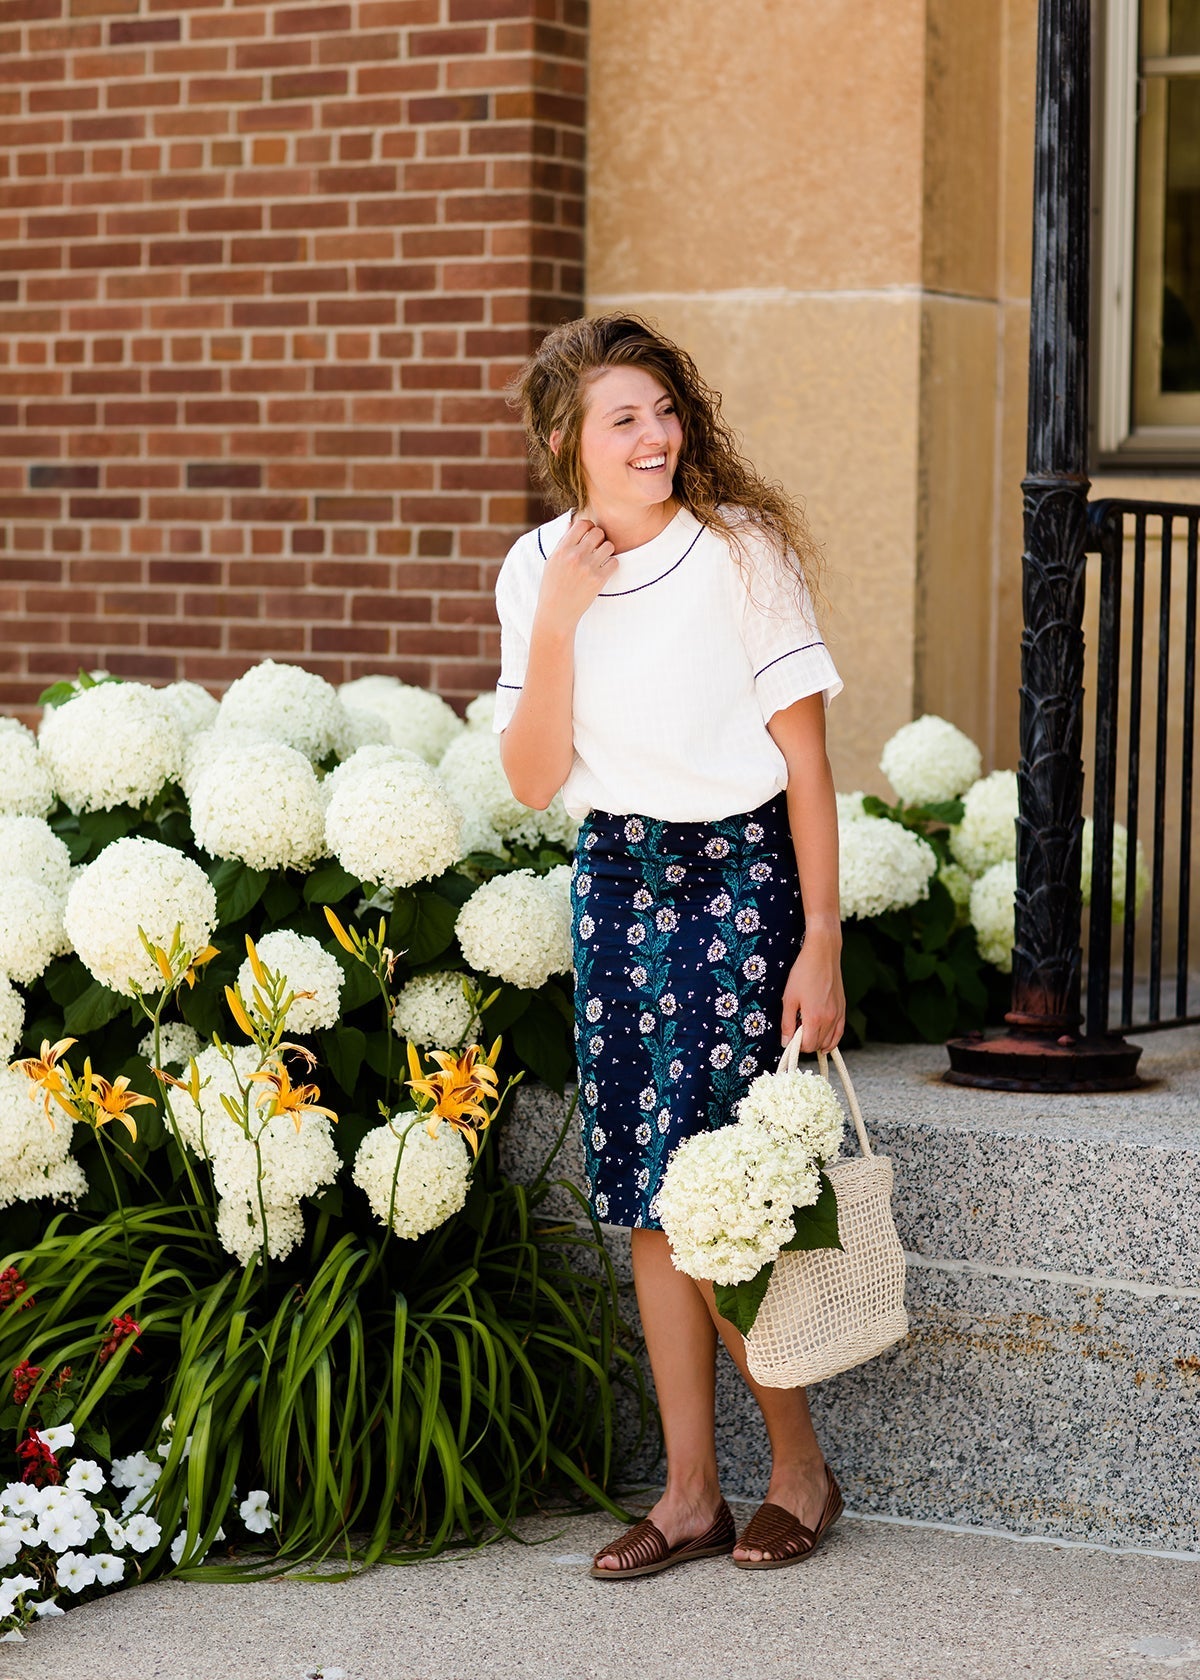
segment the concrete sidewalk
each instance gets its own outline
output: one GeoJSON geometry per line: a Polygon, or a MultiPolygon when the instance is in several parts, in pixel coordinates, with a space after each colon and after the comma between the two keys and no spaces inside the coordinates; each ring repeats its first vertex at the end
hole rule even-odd
{"type": "Polygon", "coordinates": [[[527,1524],[528,1545],[513,1541],[407,1568],[379,1567],[346,1583],[308,1583],[285,1579],[231,1586],[165,1582],[117,1594],[32,1628],[25,1644],[0,1646],[0,1680],[300,1680],[322,1673],[330,1680],[728,1680],[731,1676],[783,1680],[1123,1680],[1200,1677],[1200,1559],[1110,1552],[846,1516],[812,1560],[788,1570],[737,1572],[726,1559],[707,1560],[638,1582],[605,1585],[587,1577],[589,1554],[615,1532],[609,1518],[591,1515],[527,1524]]]}

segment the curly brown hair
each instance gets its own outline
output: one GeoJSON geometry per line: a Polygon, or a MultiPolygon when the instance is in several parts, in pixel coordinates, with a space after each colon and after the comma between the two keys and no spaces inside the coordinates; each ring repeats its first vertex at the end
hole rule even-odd
{"type": "Polygon", "coordinates": [[[690,355],[638,315],[614,312],[565,322],[548,332],[509,387],[509,402],[522,413],[534,472],[552,506],[560,512],[586,506],[588,493],[580,457],[580,439],[588,383],[610,368],[635,366],[654,376],[671,396],[681,423],[683,442],[673,484],[674,495],[701,523],[725,536],[739,561],[746,522],[766,535],[782,566],[802,579],[816,605],[827,606],[822,586],[823,556],[799,504],[779,485],[765,480],[739,451],[738,439],[721,414],[721,396],[706,384],[690,355]],[[551,449],[550,438],[559,432],[558,450],[551,449]]]}

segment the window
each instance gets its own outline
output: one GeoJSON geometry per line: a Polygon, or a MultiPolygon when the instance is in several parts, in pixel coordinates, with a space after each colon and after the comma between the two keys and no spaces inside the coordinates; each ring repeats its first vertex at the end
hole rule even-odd
{"type": "Polygon", "coordinates": [[[1102,458],[1200,464],[1200,0],[1109,0],[1107,11],[1102,143],[1103,204],[1098,298],[1099,380],[1098,439],[1102,458]]]}

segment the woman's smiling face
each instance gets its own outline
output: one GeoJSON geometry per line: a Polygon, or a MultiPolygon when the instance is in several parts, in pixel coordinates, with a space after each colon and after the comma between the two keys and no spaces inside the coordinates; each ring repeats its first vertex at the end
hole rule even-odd
{"type": "Polygon", "coordinates": [[[589,506],[598,510],[620,506],[646,508],[665,502],[671,497],[673,480],[682,444],[682,427],[671,396],[658,379],[644,369],[630,366],[607,369],[589,381],[580,436],[580,461],[589,493],[589,506]]]}

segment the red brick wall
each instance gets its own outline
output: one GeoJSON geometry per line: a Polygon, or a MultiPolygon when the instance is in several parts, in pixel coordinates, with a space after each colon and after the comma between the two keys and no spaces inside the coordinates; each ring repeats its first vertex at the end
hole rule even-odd
{"type": "Polygon", "coordinates": [[[521,437],[500,393],[542,327],[581,311],[585,0],[0,0],[0,707],[26,708],[44,684],[84,665],[157,681],[186,676],[218,688],[259,657],[291,659],[336,680],[384,670],[463,699],[495,679],[497,648],[490,586],[511,535],[535,517],[521,437]]]}

